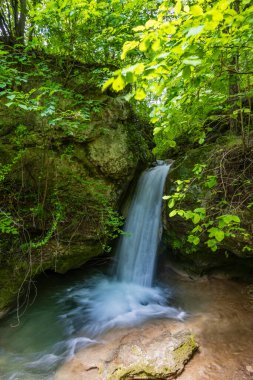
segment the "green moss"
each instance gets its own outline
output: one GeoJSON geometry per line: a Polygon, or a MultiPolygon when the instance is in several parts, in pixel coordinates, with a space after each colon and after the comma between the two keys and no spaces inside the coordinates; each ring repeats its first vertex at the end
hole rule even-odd
{"type": "Polygon", "coordinates": [[[183,363],[189,359],[198,347],[198,346],[193,335],[191,335],[187,341],[186,341],[181,345],[173,351],[173,355],[175,362],[175,366],[179,365],[179,364],[183,363]]]}
{"type": "Polygon", "coordinates": [[[64,273],[71,269],[79,268],[92,258],[97,256],[103,253],[103,248],[99,242],[93,244],[89,244],[88,242],[84,244],[76,244],[69,249],[65,254],[59,255],[55,254],[55,271],[59,273],[64,273]]]}

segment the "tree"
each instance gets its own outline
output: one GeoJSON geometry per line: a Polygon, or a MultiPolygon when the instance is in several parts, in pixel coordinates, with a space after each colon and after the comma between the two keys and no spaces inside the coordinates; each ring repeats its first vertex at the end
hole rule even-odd
{"type": "Polygon", "coordinates": [[[145,24],[135,28],[135,39],[126,43],[123,48],[122,58],[131,57],[133,65],[129,65],[115,74],[114,78],[108,81],[104,88],[110,85],[117,91],[122,90],[128,83],[133,84],[132,96],[137,100],[142,100],[146,98],[151,106],[151,119],[155,125],[154,132],[165,150],[170,146],[175,146],[175,140],[181,135],[192,134],[192,140],[203,143],[206,135],[213,126],[213,121],[217,120],[227,126],[236,125],[236,134],[240,131],[245,143],[245,131],[250,128],[251,120],[246,117],[251,111],[251,98],[253,94],[253,56],[252,52],[253,32],[252,6],[249,0],[233,1],[234,0],[210,1],[196,0],[187,5],[179,0],[175,3],[168,1],[163,1],[159,8],[157,17],[149,20],[145,24]]]}
{"type": "Polygon", "coordinates": [[[27,4],[27,0],[3,0],[3,2],[0,6],[0,38],[5,44],[9,45],[13,45],[17,43],[24,44],[25,31],[27,15],[28,11],[27,4]]]}

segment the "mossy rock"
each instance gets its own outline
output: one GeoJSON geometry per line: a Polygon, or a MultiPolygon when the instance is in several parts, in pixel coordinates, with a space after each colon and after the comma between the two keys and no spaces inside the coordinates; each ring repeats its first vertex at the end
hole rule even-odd
{"type": "MultiPolygon", "coordinates": [[[[86,126],[68,134],[61,123],[53,128],[37,114],[23,110],[16,110],[10,117],[9,108],[4,106],[5,99],[1,98],[0,105],[2,139],[0,147],[0,164],[11,164],[20,149],[24,151],[23,155],[11,168],[4,181],[0,183],[2,198],[0,202],[1,208],[18,219],[19,235],[5,234],[1,244],[0,262],[4,270],[0,284],[0,311],[6,308],[14,302],[18,291],[29,270],[29,279],[45,270],[51,270],[63,273],[73,268],[78,268],[92,258],[102,254],[107,243],[114,235],[115,216],[123,194],[138,170],[142,159],[138,153],[148,150],[145,138],[136,140],[135,147],[129,143],[134,134],[140,135],[139,125],[133,120],[130,105],[123,99],[102,95],[96,90],[90,96],[86,94],[85,100],[99,104],[97,112],[92,112],[86,126]],[[29,243],[27,246],[27,236],[34,244],[44,239],[55,221],[57,212],[57,204],[61,206],[61,217],[53,234],[41,246],[29,253],[29,243]],[[21,145],[15,146],[17,137],[16,128],[21,125],[25,126],[21,145]],[[19,268],[14,277],[13,270],[19,268]]],[[[59,100],[63,110],[69,108],[78,112],[75,100],[59,100]]],[[[41,86],[43,83],[32,83],[32,76],[30,86],[41,86]]],[[[81,111],[85,103],[79,105],[81,111]]]]}
{"type": "Polygon", "coordinates": [[[103,342],[89,347],[80,351],[72,360],[65,363],[58,371],[54,380],[66,380],[71,378],[73,380],[99,380],[162,379],[176,379],[183,370],[185,365],[192,357],[198,348],[195,338],[189,330],[182,330],[176,333],[172,333],[168,330],[169,322],[164,322],[158,321],[155,323],[148,323],[140,328],[128,329],[128,332],[124,331],[116,331],[109,333],[103,338],[103,342]]]}

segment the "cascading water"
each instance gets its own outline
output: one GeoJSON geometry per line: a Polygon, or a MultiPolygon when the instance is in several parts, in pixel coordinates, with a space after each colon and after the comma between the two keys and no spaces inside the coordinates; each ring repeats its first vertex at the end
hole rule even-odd
{"type": "Polygon", "coordinates": [[[153,281],[155,262],[157,249],[159,242],[159,233],[161,229],[161,213],[162,197],[164,185],[169,169],[169,165],[160,165],[142,173],[137,185],[135,193],[131,203],[127,220],[123,231],[127,234],[121,237],[116,251],[118,264],[117,269],[117,277],[119,281],[130,282],[144,286],[151,286],[153,281]]]}
{"type": "Polygon", "coordinates": [[[161,164],[142,173],[131,203],[124,229],[124,233],[121,237],[116,252],[116,273],[112,278],[108,277],[93,278],[86,287],[73,292],[70,296],[81,306],[78,317],[85,321],[82,331],[91,338],[106,330],[116,327],[132,326],[152,318],[171,318],[182,319],[185,313],[167,305],[169,292],[161,287],[152,287],[155,264],[161,226],[161,211],[163,188],[169,169],[169,165],[161,164]]]}
{"type": "Polygon", "coordinates": [[[12,338],[12,347],[8,344],[11,331],[6,327],[1,330],[7,335],[1,334],[0,325],[0,352],[3,356],[0,377],[6,380],[15,380],[21,378],[32,380],[51,379],[54,371],[61,361],[71,356],[81,348],[94,343],[99,339],[99,335],[109,329],[136,325],[153,318],[168,318],[183,319],[186,313],[167,305],[170,293],[167,289],[153,285],[153,280],[157,248],[159,243],[159,236],[161,229],[161,211],[163,187],[169,169],[169,165],[159,165],[144,172],[139,179],[129,210],[124,230],[124,235],[120,238],[116,253],[116,261],[115,274],[111,277],[103,275],[95,276],[85,281],[72,281],[72,285],[61,285],[62,289],[37,302],[24,317],[23,325],[17,330],[12,338]],[[30,340],[28,346],[21,342],[26,342],[28,335],[30,340]],[[23,344],[24,348],[19,352],[17,348],[23,344]]]}

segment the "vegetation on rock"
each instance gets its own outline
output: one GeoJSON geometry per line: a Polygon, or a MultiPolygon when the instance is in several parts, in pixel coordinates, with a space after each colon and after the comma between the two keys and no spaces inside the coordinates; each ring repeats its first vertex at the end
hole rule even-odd
{"type": "Polygon", "coordinates": [[[72,67],[73,71],[62,78],[65,69],[63,60],[56,65],[57,59],[40,53],[2,47],[1,72],[0,112],[3,116],[1,120],[1,148],[0,187],[1,191],[0,212],[1,252],[0,309],[6,305],[29,284],[34,276],[47,269],[63,272],[80,266],[89,259],[109,250],[108,242],[120,234],[123,221],[117,211],[120,198],[127,187],[139,165],[147,160],[150,154],[149,143],[145,136],[150,133],[147,124],[143,124],[143,130],[137,129],[137,120],[131,108],[124,99],[101,94],[96,79],[96,71],[79,63],[72,67]]]}

